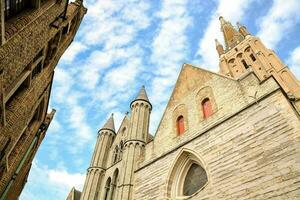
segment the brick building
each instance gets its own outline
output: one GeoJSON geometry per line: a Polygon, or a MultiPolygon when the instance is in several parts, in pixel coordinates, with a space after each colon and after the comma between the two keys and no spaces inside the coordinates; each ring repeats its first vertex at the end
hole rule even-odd
{"type": "Polygon", "coordinates": [[[55,113],[54,109],[51,113],[47,112],[55,68],[60,58],[72,41],[86,11],[81,1],[77,0],[71,3],[67,0],[0,0],[1,15],[0,16],[0,130],[0,200],[6,199],[13,200],[18,198],[27,180],[33,158],[45,135],[47,129],[55,113]]]}
{"type": "Polygon", "coordinates": [[[113,115],[109,118],[107,122],[99,131],[95,148],[87,174],[83,190],[81,194],[73,188],[67,198],[69,200],[143,200],[192,199],[196,200],[207,199],[215,200],[272,199],[282,200],[289,199],[300,199],[300,87],[299,82],[273,51],[266,48],[259,38],[250,35],[245,26],[238,24],[237,29],[220,16],[221,29],[224,36],[225,48],[216,40],[216,48],[219,54],[220,66],[220,73],[215,73],[188,64],[184,64],[154,137],[149,134],[148,129],[152,106],[143,87],[136,98],[130,103],[131,113],[125,116],[118,130],[115,129],[113,115]]]}

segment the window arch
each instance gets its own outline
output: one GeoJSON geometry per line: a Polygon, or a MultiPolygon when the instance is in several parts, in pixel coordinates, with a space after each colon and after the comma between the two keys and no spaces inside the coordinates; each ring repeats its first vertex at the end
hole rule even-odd
{"type": "Polygon", "coordinates": [[[190,197],[195,195],[205,188],[208,183],[208,176],[203,164],[203,163],[193,150],[184,149],[179,155],[176,160],[169,175],[168,181],[168,185],[167,198],[172,199],[187,199],[190,197]]]}
{"type": "Polygon", "coordinates": [[[113,160],[112,164],[116,163],[118,160],[119,149],[118,146],[116,146],[113,154],[113,160]]]}
{"type": "Polygon", "coordinates": [[[121,141],[119,145],[119,151],[118,160],[121,160],[122,158],[123,151],[124,145],[123,141],[121,141]]]}
{"type": "Polygon", "coordinates": [[[110,191],[111,182],[111,178],[109,177],[106,182],[104,190],[104,200],[108,200],[108,196],[110,191]]]}
{"type": "Polygon", "coordinates": [[[212,104],[209,98],[205,98],[202,102],[201,104],[202,106],[203,115],[204,119],[207,118],[213,114],[212,105],[212,104]]]}
{"type": "Polygon", "coordinates": [[[120,170],[116,169],[113,175],[111,187],[111,193],[110,197],[111,195],[110,199],[112,200],[115,199],[116,193],[117,193],[116,189],[117,191],[118,179],[119,171],[120,170]]]}
{"type": "Polygon", "coordinates": [[[184,118],[181,114],[177,119],[176,124],[177,122],[177,133],[178,135],[182,135],[184,132],[185,131],[184,118]]]}

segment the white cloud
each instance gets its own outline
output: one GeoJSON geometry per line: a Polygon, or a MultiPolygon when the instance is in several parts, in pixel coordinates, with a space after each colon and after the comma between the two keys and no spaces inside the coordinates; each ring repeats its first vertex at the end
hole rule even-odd
{"type": "Polygon", "coordinates": [[[93,4],[89,6],[89,11],[86,16],[86,26],[82,27],[82,29],[84,36],[84,43],[91,45],[103,45],[107,48],[114,48],[122,46],[128,43],[133,40],[139,30],[146,28],[150,23],[149,19],[146,13],[149,8],[149,2],[143,1],[132,0],[130,1],[98,1],[93,4]],[[90,26],[91,23],[94,26],[90,26]]]}
{"type": "Polygon", "coordinates": [[[152,48],[152,52],[151,59],[153,63],[157,65],[157,70],[155,73],[158,75],[168,75],[173,72],[174,73],[173,69],[180,68],[182,60],[187,57],[188,51],[188,46],[186,33],[188,26],[192,23],[191,18],[187,10],[187,1],[163,1],[162,10],[158,13],[158,17],[162,20],[158,31],[153,41],[152,48]]]}
{"type": "Polygon", "coordinates": [[[291,70],[295,75],[298,79],[299,81],[300,79],[300,46],[299,46],[293,50],[290,55],[288,59],[287,58],[287,62],[291,70]]]}
{"type": "Polygon", "coordinates": [[[86,46],[80,42],[74,41],[76,42],[73,42],[70,46],[65,52],[62,57],[61,60],[67,62],[67,63],[71,63],[78,54],[86,50],[87,48],[87,46],[86,46]]]}
{"type": "MultiPolygon", "coordinates": [[[[82,141],[79,143],[74,141],[75,144],[71,146],[71,152],[74,153],[79,152],[81,147],[87,142],[92,139],[92,131],[86,120],[86,111],[79,102],[82,94],[72,89],[75,83],[74,77],[71,72],[59,67],[55,69],[55,74],[54,81],[55,79],[52,96],[54,97],[51,102],[56,104],[58,110],[56,115],[61,115],[66,117],[64,121],[68,123],[69,127],[73,129],[75,134],[76,138],[82,141]]],[[[53,130],[59,128],[54,126],[55,127],[51,127],[52,132],[56,132],[59,130],[53,130]]],[[[58,125],[58,123],[54,123],[54,125],[58,125]]]]}
{"type": "Polygon", "coordinates": [[[70,188],[74,187],[80,190],[82,190],[83,184],[84,184],[85,176],[84,174],[76,173],[72,174],[68,172],[64,169],[63,170],[57,169],[51,169],[46,172],[50,182],[54,184],[59,185],[62,187],[71,189],[70,188]]]}
{"type": "MultiPolygon", "coordinates": [[[[75,135],[74,137],[80,138],[80,143],[86,144],[85,143],[85,142],[90,140],[93,138],[92,135],[92,131],[90,127],[88,125],[86,121],[86,116],[84,108],[80,106],[77,104],[73,104],[69,107],[71,107],[69,118],[70,127],[74,129],[75,131],[75,135]]],[[[74,142],[78,140],[76,138],[76,140],[74,142]]]]}
{"type": "Polygon", "coordinates": [[[25,189],[20,198],[20,199],[25,200],[39,200],[41,199],[46,200],[61,199],[65,199],[67,195],[73,186],[80,190],[82,189],[85,177],[85,174],[77,173],[70,173],[64,167],[52,169],[47,166],[48,165],[43,165],[34,160],[31,170],[29,178],[25,188],[30,188],[30,190],[25,189]]]}
{"type": "Polygon", "coordinates": [[[219,58],[215,49],[215,43],[214,41],[216,38],[224,42],[222,34],[220,30],[219,16],[223,16],[227,21],[234,23],[241,20],[245,14],[246,10],[253,1],[254,0],[241,0],[233,1],[223,0],[219,0],[217,8],[214,13],[213,13],[206,29],[204,35],[201,39],[199,44],[199,48],[196,55],[201,57],[194,62],[200,63],[201,66],[214,71],[218,71],[219,67],[218,66],[218,62],[219,58]]]}
{"type": "Polygon", "coordinates": [[[155,102],[155,106],[152,113],[151,120],[150,132],[154,133],[155,129],[156,129],[163,112],[165,104],[169,97],[171,89],[176,80],[180,68],[181,68],[183,60],[187,57],[189,48],[187,38],[187,29],[192,23],[192,19],[189,14],[187,6],[188,1],[169,1],[167,0],[162,2],[162,7],[157,16],[161,21],[161,23],[152,44],[152,49],[151,60],[155,67],[153,71],[154,75],[152,81],[149,95],[150,101],[155,102]]]}
{"type": "Polygon", "coordinates": [[[59,67],[58,66],[55,70],[54,81],[54,87],[55,93],[52,93],[53,97],[54,97],[51,103],[56,102],[60,103],[64,101],[68,95],[72,86],[74,82],[70,73],[64,69],[59,67]]]}
{"type": "Polygon", "coordinates": [[[283,38],[288,36],[288,34],[292,29],[293,26],[299,25],[300,21],[300,5],[299,0],[274,0],[273,4],[266,15],[262,17],[259,26],[260,30],[257,35],[260,37],[266,46],[271,49],[274,49],[277,45],[283,38]]]}

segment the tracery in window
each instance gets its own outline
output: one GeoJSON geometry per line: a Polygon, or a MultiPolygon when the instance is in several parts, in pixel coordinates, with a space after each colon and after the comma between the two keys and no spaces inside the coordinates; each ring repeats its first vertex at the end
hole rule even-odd
{"type": "Polygon", "coordinates": [[[208,183],[208,176],[203,164],[203,163],[194,151],[190,150],[184,149],[179,155],[176,159],[176,161],[173,165],[172,170],[168,179],[168,185],[167,198],[172,199],[186,199],[190,197],[195,195],[203,190],[208,183]]]}
{"type": "Polygon", "coordinates": [[[205,185],[207,181],[207,178],[205,170],[199,165],[195,163],[193,163],[190,167],[185,178],[185,179],[183,187],[183,195],[186,196],[190,196],[192,195],[205,185]]]}

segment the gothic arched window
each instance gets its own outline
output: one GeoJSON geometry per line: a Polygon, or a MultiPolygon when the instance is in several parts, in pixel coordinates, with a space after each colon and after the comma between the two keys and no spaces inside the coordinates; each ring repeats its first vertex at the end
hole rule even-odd
{"type": "Polygon", "coordinates": [[[206,118],[207,118],[212,115],[213,111],[212,110],[212,106],[211,102],[209,98],[205,98],[202,102],[203,117],[206,118]]]}
{"type": "Polygon", "coordinates": [[[118,146],[116,146],[113,154],[113,160],[112,164],[116,163],[118,160],[119,149],[118,146]]]}
{"type": "Polygon", "coordinates": [[[199,165],[195,163],[193,163],[190,167],[185,177],[184,183],[183,186],[183,190],[182,192],[184,196],[190,196],[192,195],[205,185],[207,181],[207,176],[205,170],[199,165]]]}
{"type": "Polygon", "coordinates": [[[111,182],[111,178],[109,177],[106,182],[105,187],[104,196],[104,200],[108,200],[108,195],[110,191],[111,182]]]}
{"type": "Polygon", "coordinates": [[[112,200],[115,199],[115,198],[117,191],[116,191],[118,187],[118,179],[119,171],[120,170],[116,169],[113,175],[112,182],[111,193],[110,197],[111,195],[110,199],[112,200]]]}
{"type": "Polygon", "coordinates": [[[178,117],[177,120],[177,133],[178,135],[182,135],[183,134],[185,130],[184,122],[184,118],[182,115],[178,117]]]}
{"type": "Polygon", "coordinates": [[[176,161],[173,165],[173,167],[168,179],[168,184],[167,189],[168,187],[167,195],[168,199],[187,199],[192,196],[195,195],[205,188],[208,183],[208,176],[203,164],[199,157],[193,151],[189,150],[183,150],[181,154],[177,157],[176,161]]]}
{"type": "Polygon", "coordinates": [[[118,160],[121,160],[122,158],[123,150],[124,146],[123,141],[121,141],[119,146],[120,148],[118,158],[118,160]]]}

